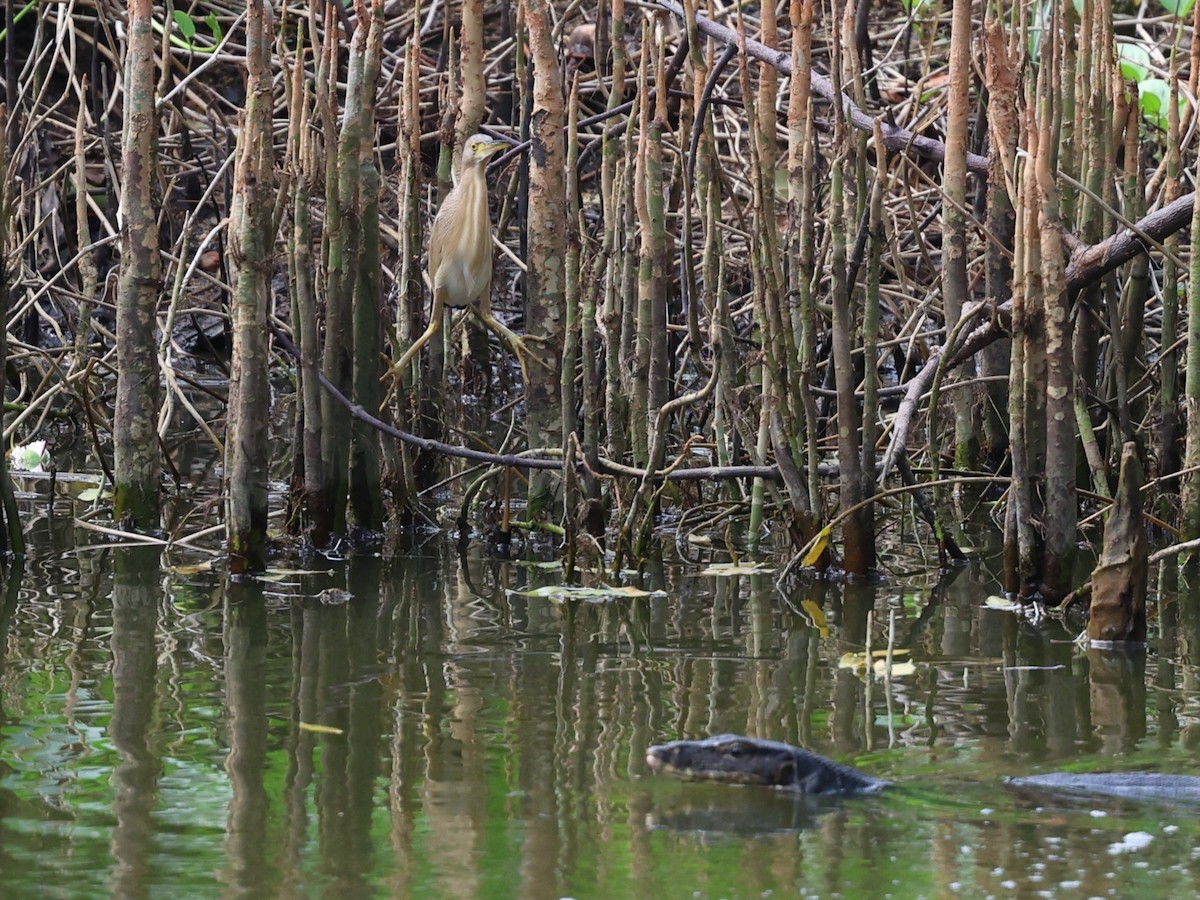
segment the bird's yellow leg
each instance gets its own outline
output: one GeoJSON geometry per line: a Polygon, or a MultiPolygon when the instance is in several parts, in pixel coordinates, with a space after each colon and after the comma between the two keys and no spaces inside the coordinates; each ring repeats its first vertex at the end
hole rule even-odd
{"type": "Polygon", "coordinates": [[[444,298],[441,292],[435,289],[433,302],[428,327],[397,361],[390,367],[383,380],[390,378],[396,383],[415,357],[440,329],[443,316],[444,298]]]}
{"type": "Polygon", "coordinates": [[[526,346],[526,341],[542,342],[546,339],[537,336],[527,335],[524,340],[513,332],[492,315],[490,304],[482,304],[472,310],[484,325],[498,335],[518,358],[524,380],[528,383],[527,357],[531,356],[537,362],[548,370],[552,368],[549,363],[543,360],[536,354],[530,354],[526,346]]]}
{"type": "MultiPolygon", "coordinates": [[[[527,359],[530,355],[525,341],[543,342],[547,339],[538,336],[528,335],[523,339],[513,332],[497,319],[492,312],[490,300],[490,277],[488,282],[477,303],[471,305],[470,309],[488,329],[492,331],[506,343],[517,358],[520,365],[524,382],[528,383],[529,379],[528,374],[527,359]]],[[[531,355],[541,365],[549,371],[553,368],[536,354],[531,355]]]]}

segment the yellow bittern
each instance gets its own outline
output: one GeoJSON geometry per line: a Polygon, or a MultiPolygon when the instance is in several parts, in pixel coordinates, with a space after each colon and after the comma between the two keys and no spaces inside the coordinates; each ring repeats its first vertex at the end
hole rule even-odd
{"type": "Polygon", "coordinates": [[[517,356],[524,374],[526,349],[523,341],[494,317],[490,304],[490,287],[492,271],[492,235],[485,170],[488,159],[496,153],[511,147],[507,142],[495,140],[483,134],[475,134],[467,140],[463,149],[457,183],[444,200],[433,222],[428,244],[428,270],[432,284],[433,300],[428,327],[389,370],[389,376],[398,377],[440,328],[445,307],[469,307],[489,329],[503,339],[517,356]]]}

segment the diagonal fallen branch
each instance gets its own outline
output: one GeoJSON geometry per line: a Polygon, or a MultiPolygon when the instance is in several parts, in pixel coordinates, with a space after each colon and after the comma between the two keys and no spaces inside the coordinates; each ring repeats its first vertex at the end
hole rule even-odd
{"type": "MultiPolygon", "coordinates": [[[[404,443],[446,456],[499,466],[523,469],[562,470],[561,450],[530,450],[520,454],[498,454],[422,437],[380,420],[344,394],[318,370],[316,376],[321,386],[356,419],[404,443]],[[542,459],[532,454],[547,454],[542,459]]],[[[649,475],[650,482],[689,480],[756,478],[781,481],[777,465],[747,465],[658,470],[649,475]]],[[[608,475],[640,479],[647,478],[646,470],[600,457],[590,463],[595,471],[608,475]]],[[[299,352],[289,336],[273,319],[268,323],[277,344],[299,364],[299,352]]],[[[826,476],[837,471],[836,467],[822,465],[821,474],[826,476]]]]}

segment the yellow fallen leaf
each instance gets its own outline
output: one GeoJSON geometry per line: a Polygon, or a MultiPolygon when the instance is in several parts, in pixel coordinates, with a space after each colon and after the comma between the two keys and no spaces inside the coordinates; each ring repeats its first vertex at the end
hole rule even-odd
{"type": "Polygon", "coordinates": [[[299,725],[300,730],[314,733],[340,735],[344,734],[344,730],[336,727],[310,723],[300,722],[299,725]]]}
{"type": "Polygon", "coordinates": [[[214,566],[214,560],[210,559],[196,564],[182,565],[169,567],[168,571],[172,574],[184,576],[197,574],[212,571],[214,566]]]}
{"type": "Polygon", "coordinates": [[[986,598],[983,605],[987,608],[999,611],[1004,611],[1015,612],[1024,609],[1021,605],[1001,596],[993,595],[986,598]]]}
{"type": "MultiPolygon", "coordinates": [[[[838,664],[838,668],[850,668],[865,669],[867,658],[865,652],[848,652],[841,657],[838,664]]],[[[876,650],[871,653],[874,660],[886,660],[888,650],[876,650]]],[[[911,650],[905,648],[895,648],[892,652],[893,657],[908,656],[911,650]]]]}
{"type": "MultiPolygon", "coordinates": [[[[890,673],[890,677],[901,677],[913,675],[916,671],[916,666],[911,660],[897,661],[893,660],[890,673]]],[[[887,659],[877,659],[874,663],[873,669],[876,676],[883,677],[888,674],[887,659]]]]}
{"type": "Polygon", "coordinates": [[[808,568],[814,567],[829,545],[831,535],[829,527],[825,526],[818,534],[812,547],[809,551],[803,558],[801,562],[802,566],[808,568]]]}

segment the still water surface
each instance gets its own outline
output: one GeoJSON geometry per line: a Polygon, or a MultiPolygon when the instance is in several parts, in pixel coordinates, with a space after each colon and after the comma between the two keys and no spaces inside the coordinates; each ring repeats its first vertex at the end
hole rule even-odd
{"type": "Polygon", "coordinates": [[[0,619],[0,879],[5,897],[700,897],[1191,896],[1200,893],[1200,831],[1195,808],[1105,800],[1074,802],[1013,792],[1001,776],[1064,769],[1200,773],[1194,749],[1200,737],[1199,620],[1195,599],[1172,598],[1154,625],[1160,636],[1144,657],[1080,651],[1060,625],[1033,627],[982,605],[998,588],[985,561],[939,582],[934,574],[896,575],[876,587],[823,585],[783,598],[769,576],[716,577],[679,564],[650,573],[642,586],[665,592],[652,598],[567,606],[507,593],[505,588],[553,583],[560,574],[432,549],[423,556],[328,563],[321,574],[280,573],[273,582],[226,587],[219,575],[183,568],[190,560],[146,550],[77,547],[95,538],[59,523],[35,535],[35,552],[0,619]],[[643,758],[649,743],[730,731],[799,743],[901,785],[879,796],[814,807],[770,789],[680,783],[648,774],[643,758]],[[886,646],[889,628],[913,664],[886,680],[838,665],[845,653],[886,646]],[[349,603],[327,604],[317,596],[331,587],[352,593],[349,603]]]}

